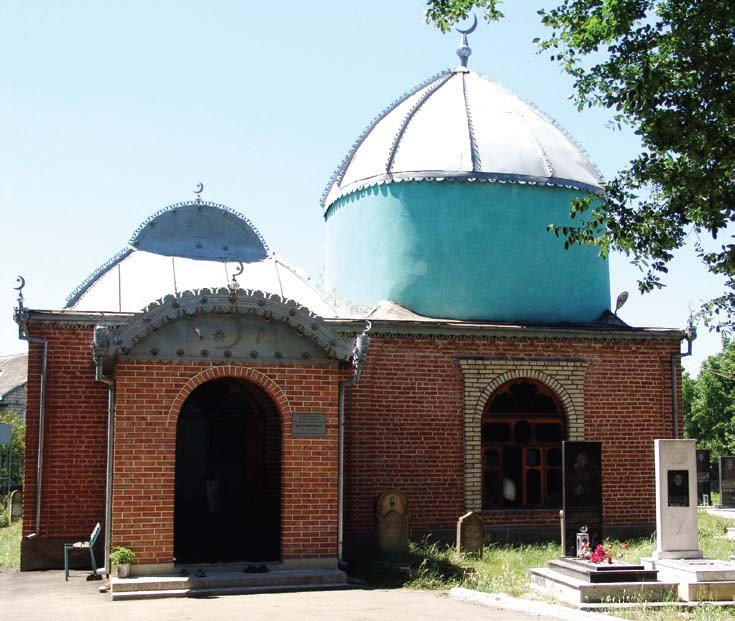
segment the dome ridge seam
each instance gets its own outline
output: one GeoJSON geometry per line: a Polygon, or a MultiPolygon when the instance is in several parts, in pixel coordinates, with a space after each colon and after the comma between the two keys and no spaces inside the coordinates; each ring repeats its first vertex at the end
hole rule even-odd
{"type": "Polygon", "coordinates": [[[404,135],[407,128],[411,121],[427,100],[451,79],[456,73],[451,72],[441,79],[434,82],[405,115],[404,119],[398,131],[394,137],[386,164],[386,173],[390,174],[401,140],[404,135]]]}
{"type": "Polygon", "coordinates": [[[349,152],[342,160],[328,180],[326,186],[321,195],[320,202],[325,211],[328,207],[326,203],[331,188],[341,183],[352,159],[358,149],[379,122],[405,100],[443,76],[453,71],[448,68],[425,80],[420,83],[394,100],[377,115],[373,119],[353,143],[349,152]]]}
{"type": "Polygon", "coordinates": [[[470,147],[473,168],[473,172],[480,172],[482,166],[475,134],[471,111],[467,90],[466,71],[462,75],[462,79],[463,95],[469,135],[470,147]]]}
{"type": "Polygon", "coordinates": [[[555,119],[541,109],[533,102],[509,88],[486,75],[479,72],[473,72],[479,77],[497,86],[498,88],[515,97],[527,105],[544,120],[548,122],[564,135],[575,148],[577,149],[594,171],[600,182],[604,182],[604,177],[596,164],[592,159],[587,150],[569,133],[567,129],[563,126],[555,119]]]}

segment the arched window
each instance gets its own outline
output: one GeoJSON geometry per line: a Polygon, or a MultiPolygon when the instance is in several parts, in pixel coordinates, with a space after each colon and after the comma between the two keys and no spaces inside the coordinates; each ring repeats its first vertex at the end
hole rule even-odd
{"type": "Polygon", "coordinates": [[[553,392],[542,384],[527,379],[519,379],[504,384],[489,399],[484,410],[482,420],[483,509],[560,507],[562,499],[562,466],[561,443],[566,437],[566,423],[562,407],[553,392]]]}

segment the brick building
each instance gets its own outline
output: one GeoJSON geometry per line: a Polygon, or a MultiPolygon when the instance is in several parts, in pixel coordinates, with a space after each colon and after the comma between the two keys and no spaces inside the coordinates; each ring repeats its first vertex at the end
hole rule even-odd
{"type": "Polygon", "coordinates": [[[623,534],[651,530],[654,522],[653,439],[676,436],[681,426],[676,387],[682,331],[627,326],[610,311],[608,264],[590,248],[564,249],[546,225],[566,222],[570,198],[599,191],[599,175],[579,147],[546,116],[494,82],[467,69],[468,47],[461,47],[461,66],[422,83],[381,113],[362,134],[329,183],[322,202],[327,233],[327,293],[275,258],[251,221],[223,206],[197,199],[164,208],[138,227],[128,245],[81,284],[61,310],[18,309],[16,317],[29,344],[27,448],[22,568],[59,567],[64,542],[85,536],[98,521],[104,524],[104,541],[133,548],[143,571],[168,571],[181,562],[280,561],[285,566],[332,566],[371,534],[375,498],[385,489],[400,488],[407,496],[413,533],[449,534],[464,511],[477,510],[496,538],[532,538],[557,533],[561,490],[561,442],[565,439],[602,440],[605,524],[623,534]]]}

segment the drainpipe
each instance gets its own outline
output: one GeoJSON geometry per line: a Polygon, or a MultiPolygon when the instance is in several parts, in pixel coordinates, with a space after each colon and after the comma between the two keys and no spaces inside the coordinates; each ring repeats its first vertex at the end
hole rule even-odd
{"type": "Polygon", "coordinates": [[[672,354],[670,358],[670,365],[672,389],[672,405],[673,427],[673,435],[674,439],[678,439],[679,435],[678,414],[679,416],[678,395],[678,386],[677,361],[692,354],[692,344],[697,336],[696,328],[690,316],[688,325],[684,335],[687,342],[687,351],[683,353],[681,352],[672,354]]]}
{"type": "Polygon", "coordinates": [[[46,338],[29,336],[27,328],[27,311],[24,307],[22,290],[25,285],[24,277],[18,276],[18,306],[15,312],[15,319],[19,327],[19,339],[25,341],[42,345],[42,359],[40,381],[40,393],[38,439],[35,520],[34,531],[25,537],[30,540],[40,535],[41,512],[41,501],[43,478],[43,454],[45,430],[45,410],[47,375],[47,365],[48,343],[46,338]]]}
{"type": "Polygon", "coordinates": [[[110,553],[112,504],[112,480],[114,429],[115,385],[113,379],[102,374],[98,368],[96,376],[96,380],[107,384],[108,388],[107,442],[106,461],[106,480],[105,503],[105,529],[104,562],[105,573],[110,575],[110,553]]]}
{"type": "Polygon", "coordinates": [[[114,446],[114,413],[116,393],[114,379],[104,373],[104,366],[106,355],[106,338],[107,326],[96,326],[93,343],[93,355],[96,369],[95,374],[95,380],[106,384],[108,389],[107,436],[106,465],[105,509],[104,530],[105,534],[104,553],[104,571],[109,576],[110,570],[112,502],[113,452],[114,446]]]}
{"type": "Polygon", "coordinates": [[[368,333],[372,326],[371,322],[367,320],[367,328],[357,337],[353,354],[354,373],[351,377],[339,379],[338,422],[338,564],[341,568],[344,564],[343,557],[344,506],[344,413],[346,388],[358,384],[361,370],[366,360],[369,347],[370,338],[368,333]]]}

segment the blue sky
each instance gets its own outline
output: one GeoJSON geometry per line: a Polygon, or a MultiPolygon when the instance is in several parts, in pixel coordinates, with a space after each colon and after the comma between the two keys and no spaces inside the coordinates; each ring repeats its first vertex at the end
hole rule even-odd
{"type": "MultiPolygon", "coordinates": [[[[97,266],[124,246],[138,224],[159,208],[190,197],[199,180],[206,185],[203,197],[238,209],[254,222],[271,246],[285,261],[317,276],[322,268],[325,238],[318,200],[328,177],[370,119],[409,88],[442,69],[456,65],[457,33],[444,35],[424,23],[422,0],[327,1],[275,3],[253,2],[136,1],[4,0],[0,5],[0,203],[2,234],[0,249],[0,354],[25,351],[12,318],[16,274],[27,277],[26,304],[34,308],[61,308],[67,295],[97,266]]],[[[544,32],[534,8],[553,2],[507,2],[502,23],[482,26],[470,37],[472,68],[499,81],[550,114],[584,146],[605,176],[611,176],[635,154],[638,144],[632,133],[609,130],[604,111],[577,112],[570,101],[571,83],[549,59],[537,55],[532,39],[544,32]]],[[[612,298],[625,289],[632,294],[620,317],[634,325],[683,327],[691,306],[717,293],[719,282],[699,267],[690,248],[673,262],[666,290],[640,297],[636,291],[637,271],[622,257],[611,258],[612,298]]],[[[701,330],[693,358],[684,361],[690,371],[719,348],[719,337],[701,330]]]]}

